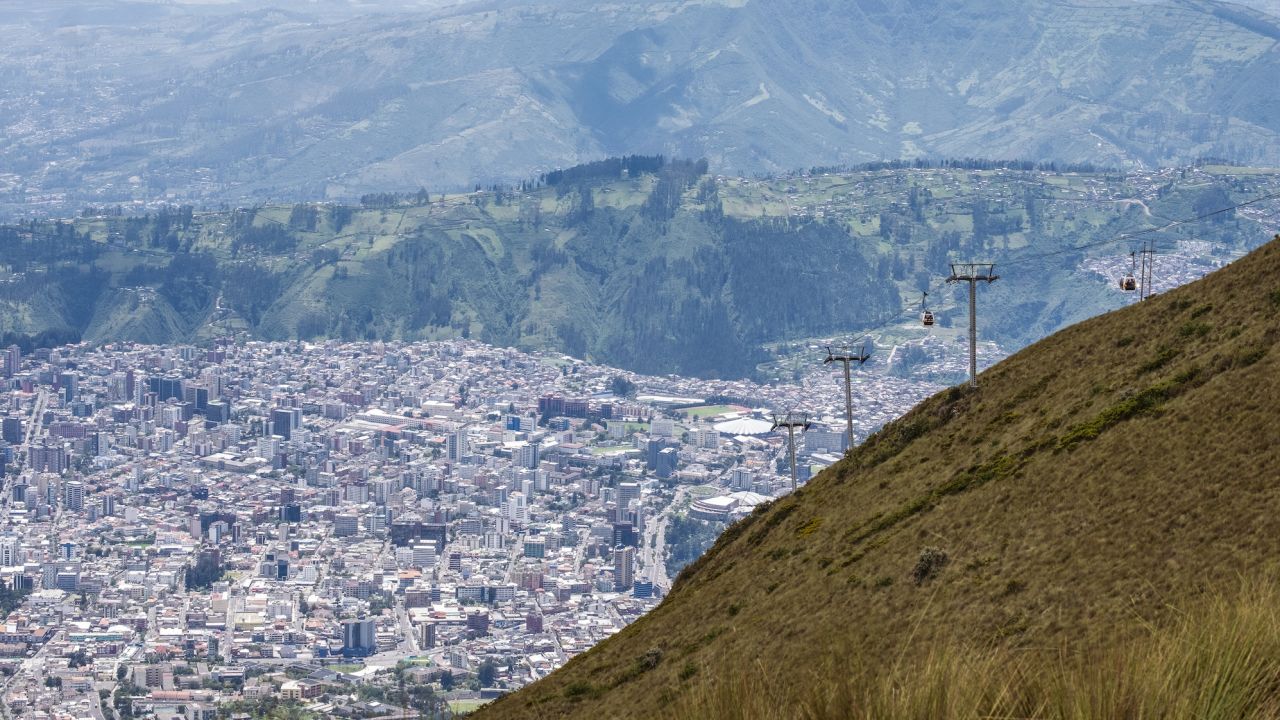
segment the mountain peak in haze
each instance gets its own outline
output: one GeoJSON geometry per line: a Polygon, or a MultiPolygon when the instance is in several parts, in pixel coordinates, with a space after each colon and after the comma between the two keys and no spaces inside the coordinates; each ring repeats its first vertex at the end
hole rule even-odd
{"type": "Polygon", "coordinates": [[[1280,115],[1275,87],[1280,19],[1241,6],[1203,1],[1176,3],[983,0],[978,3],[904,2],[879,0],[671,4],[475,3],[392,12],[384,5],[288,3],[284,12],[229,6],[152,6],[106,2],[78,7],[18,8],[6,13],[0,63],[10,93],[0,100],[2,196],[10,209],[38,198],[46,206],[163,197],[212,201],[246,198],[350,197],[371,191],[468,187],[474,182],[511,181],[597,157],[640,152],[709,159],[715,171],[751,173],[909,157],[991,157],[1082,161],[1113,167],[1162,166],[1211,157],[1247,164],[1280,165],[1280,115]]]}

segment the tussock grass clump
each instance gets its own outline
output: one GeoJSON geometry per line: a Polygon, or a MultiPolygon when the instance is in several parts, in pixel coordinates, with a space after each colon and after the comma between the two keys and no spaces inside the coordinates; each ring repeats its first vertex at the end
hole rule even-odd
{"type": "Polygon", "coordinates": [[[1139,366],[1138,371],[1139,375],[1150,373],[1160,369],[1179,357],[1180,351],[1175,348],[1166,346],[1160,348],[1157,352],[1155,356],[1148,361],[1139,366]]]}
{"type": "Polygon", "coordinates": [[[599,696],[599,689],[587,682],[578,681],[570,684],[566,687],[563,694],[565,698],[575,701],[599,696]]]}
{"type": "Polygon", "coordinates": [[[1272,584],[1258,584],[1234,598],[1219,597],[1123,646],[1101,647],[1071,656],[1061,651],[941,646],[920,659],[884,668],[861,662],[855,657],[831,659],[806,671],[801,683],[759,672],[711,678],[680,697],[660,716],[674,720],[744,720],[909,719],[1030,718],[1057,720],[1198,718],[1204,720],[1277,717],[1280,713],[1280,594],[1272,584]]]}
{"type": "Polygon", "coordinates": [[[920,585],[937,575],[949,563],[949,557],[947,553],[939,549],[930,547],[923,550],[912,572],[912,577],[916,584],[920,585]]]}

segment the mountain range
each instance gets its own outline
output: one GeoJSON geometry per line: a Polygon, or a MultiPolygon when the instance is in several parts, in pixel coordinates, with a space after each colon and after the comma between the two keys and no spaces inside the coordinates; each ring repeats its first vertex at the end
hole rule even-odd
{"type": "Polygon", "coordinates": [[[1241,164],[1280,165],[1280,102],[1273,82],[1280,67],[1280,23],[1269,0],[1247,6],[1199,0],[983,0],[963,3],[911,0],[729,0],[599,3],[575,0],[450,3],[292,3],[280,8],[241,3],[157,3],[102,0],[71,5],[3,2],[0,29],[8,40],[0,50],[0,213],[60,213],[90,203],[172,200],[197,204],[356,197],[367,192],[451,189],[519,180],[603,156],[639,153],[708,159],[714,172],[744,175],[899,158],[989,157],[1086,162],[1105,167],[1152,168],[1216,157],[1241,164]]]}
{"type": "Polygon", "coordinates": [[[922,299],[938,317],[935,334],[959,338],[967,322],[965,293],[944,283],[953,261],[994,261],[1003,278],[981,294],[980,338],[1012,351],[1070,324],[1133,301],[1116,286],[1142,241],[1156,242],[1155,291],[1192,280],[1267,239],[1280,219],[1280,174],[1214,166],[1122,175],[987,164],[875,169],[761,179],[711,176],[703,163],[631,156],[555,172],[525,187],[454,195],[371,193],[355,206],[304,202],[201,213],[186,205],[132,217],[116,206],[87,209],[72,221],[26,222],[0,227],[0,343],[33,344],[76,341],[207,342],[234,334],[273,339],[428,339],[460,336],[529,349],[562,352],[646,373],[728,377],[778,377],[775,343],[873,330],[887,345],[918,336],[922,299]],[[1202,222],[1169,227],[1170,221],[1216,212],[1202,222]],[[1273,198],[1220,214],[1231,204],[1273,198]]]}

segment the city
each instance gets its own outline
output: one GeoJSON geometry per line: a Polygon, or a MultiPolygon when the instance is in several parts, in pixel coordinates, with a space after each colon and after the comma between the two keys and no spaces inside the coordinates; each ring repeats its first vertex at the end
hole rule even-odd
{"type": "Polygon", "coordinates": [[[714,0],[622,3],[437,0],[0,0],[0,517],[0,720],[907,720],[1280,717],[1280,411],[1280,0],[966,0],[714,0]]]}
{"type": "MultiPolygon", "coordinates": [[[[6,624],[0,653],[4,713],[9,717],[216,717],[219,706],[251,714],[283,702],[321,716],[374,717],[445,701],[460,711],[546,675],[651,609],[668,592],[678,568],[696,557],[725,525],[791,489],[786,433],[773,431],[772,414],[804,410],[816,421],[797,441],[799,482],[838,460],[847,447],[841,374],[812,345],[799,384],[641,376],[556,355],[536,355],[459,340],[420,344],[223,342],[211,348],[122,345],[3,351],[0,570],[6,624]]],[[[888,375],[874,362],[854,374],[856,441],[943,386],[888,375]]],[[[951,371],[961,367],[959,347],[947,339],[927,339],[955,351],[951,371]]],[[[999,358],[999,348],[982,347],[983,365],[999,358]]]]}

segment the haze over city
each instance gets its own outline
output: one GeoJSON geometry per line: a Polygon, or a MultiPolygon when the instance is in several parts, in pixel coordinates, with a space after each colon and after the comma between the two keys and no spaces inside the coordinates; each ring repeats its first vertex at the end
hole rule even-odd
{"type": "Polygon", "coordinates": [[[850,0],[592,3],[585,0],[94,0],[38,4],[0,0],[0,716],[69,719],[568,718],[1271,717],[1277,704],[1280,510],[1275,312],[1280,310],[1280,10],[1278,0],[850,0]]]}

